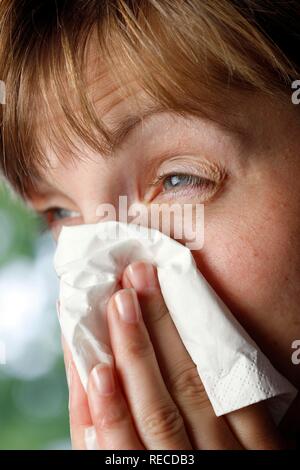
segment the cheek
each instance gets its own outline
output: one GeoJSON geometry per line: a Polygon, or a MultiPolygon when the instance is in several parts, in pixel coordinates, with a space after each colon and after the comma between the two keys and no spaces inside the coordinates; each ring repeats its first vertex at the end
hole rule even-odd
{"type": "Polygon", "coordinates": [[[295,339],[300,337],[300,320],[299,309],[300,287],[300,248],[299,244],[300,236],[299,226],[295,227],[289,220],[284,221],[280,215],[273,213],[269,220],[256,224],[250,219],[234,229],[229,219],[222,224],[222,231],[211,225],[206,232],[206,240],[203,250],[197,252],[193,252],[197,265],[208,281],[220,296],[240,323],[269,358],[275,367],[295,383],[299,385],[299,375],[291,361],[291,344],[295,339]]]}
{"type": "Polygon", "coordinates": [[[242,211],[240,206],[232,207],[228,216],[216,215],[206,217],[205,232],[205,242],[202,250],[193,252],[197,265],[207,279],[237,316],[241,320],[252,323],[264,321],[270,313],[280,309],[285,302],[287,297],[295,296],[295,286],[300,285],[300,276],[298,267],[300,260],[300,222],[295,220],[291,215],[291,211],[286,209],[284,204],[277,205],[270,199],[262,208],[260,204],[247,204],[242,211]]]}
{"type": "Polygon", "coordinates": [[[216,205],[207,208],[205,218],[205,240],[203,249],[193,253],[197,265],[208,281],[227,305],[239,322],[267,355],[276,368],[296,384],[299,384],[299,375],[291,361],[291,345],[295,338],[300,338],[300,320],[299,309],[300,287],[300,216],[299,211],[300,195],[298,182],[289,181],[281,191],[282,185],[273,178],[265,185],[269,190],[259,189],[257,184],[253,191],[245,184],[243,190],[234,191],[230,197],[225,197],[216,205]],[[290,188],[288,195],[286,188],[290,188]]]}

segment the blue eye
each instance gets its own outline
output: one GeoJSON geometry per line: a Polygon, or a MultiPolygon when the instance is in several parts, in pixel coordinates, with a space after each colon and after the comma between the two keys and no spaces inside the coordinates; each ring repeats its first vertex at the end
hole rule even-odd
{"type": "Polygon", "coordinates": [[[42,215],[45,219],[47,223],[47,225],[51,227],[53,224],[65,219],[75,218],[76,217],[80,217],[80,213],[76,211],[74,211],[59,207],[52,207],[43,212],[42,215]]]}
{"type": "Polygon", "coordinates": [[[69,210],[64,208],[60,208],[58,207],[51,209],[51,211],[53,216],[53,220],[60,220],[66,218],[75,217],[81,214],[77,213],[79,212],[69,210]]]}
{"type": "Polygon", "coordinates": [[[188,186],[197,187],[205,187],[214,184],[213,182],[205,178],[198,176],[194,175],[182,174],[174,174],[168,175],[163,177],[163,187],[166,191],[179,188],[188,186]]]}

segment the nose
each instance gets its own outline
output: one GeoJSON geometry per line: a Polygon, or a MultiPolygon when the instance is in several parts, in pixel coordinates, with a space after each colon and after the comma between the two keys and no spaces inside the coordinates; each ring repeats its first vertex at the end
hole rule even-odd
{"type": "Polygon", "coordinates": [[[148,225],[148,218],[149,210],[148,206],[141,202],[133,199],[130,195],[124,194],[118,194],[116,197],[112,198],[108,201],[108,199],[103,200],[103,202],[87,203],[83,211],[83,222],[87,224],[90,223],[96,223],[102,221],[118,221],[126,223],[134,222],[140,225],[148,225]]]}
{"type": "Polygon", "coordinates": [[[80,193],[77,193],[76,198],[76,204],[81,214],[82,223],[87,224],[91,224],[99,222],[101,220],[118,220],[119,195],[128,200],[130,196],[128,193],[126,186],[121,178],[117,179],[107,171],[103,170],[104,176],[99,171],[91,175],[91,170],[85,179],[85,185],[80,186],[80,193]]]}

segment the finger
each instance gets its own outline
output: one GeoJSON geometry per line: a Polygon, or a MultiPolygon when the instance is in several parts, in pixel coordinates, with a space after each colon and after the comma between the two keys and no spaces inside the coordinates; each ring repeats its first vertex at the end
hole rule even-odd
{"type": "Polygon", "coordinates": [[[123,289],[113,295],[108,304],[107,316],[112,347],[116,364],[116,368],[120,377],[128,404],[141,440],[147,449],[191,449],[191,445],[187,436],[182,418],[163,381],[149,336],[142,317],[136,294],[135,289],[123,289]]]}
{"type": "Polygon", "coordinates": [[[124,272],[122,280],[123,286],[134,287],[137,292],[146,325],[167,387],[182,414],[188,434],[195,449],[237,449],[242,447],[230,429],[225,419],[216,417],[197,370],[182,341],[168,311],[161,293],[156,270],[153,265],[143,262],[135,262],[128,266],[124,272]]]}
{"type": "Polygon", "coordinates": [[[255,404],[227,414],[226,418],[232,430],[238,437],[244,448],[255,450],[273,450],[286,448],[286,444],[279,431],[276,427],[266,407],[265,402],[261,402],[256,404],[255,404]]]}
{"type": "Polygon", "coordinates": [[[72,448],[78,450],[82,450],[86,449],[86,442],[85,438],[86,434],[86,429],[91,427],[93,423],[90,415],[87,397],[86,393],[83,387],[69,349],[62,335],[62,343],[68,383],[69,389],[69,404],[70,426],[70,431],[72,444],[72,448]]]}
{"type": "Polygon", "coordinates": [[[98,364],[93,370],[89,378],[88,391],[88,397],[90,409],[97,437],[97,442],[102,450],[139,450],[144,449],[139,439],[136,431],[127,405],[117,379],[116,374],[112,367],[107,364],[98,364]]]}

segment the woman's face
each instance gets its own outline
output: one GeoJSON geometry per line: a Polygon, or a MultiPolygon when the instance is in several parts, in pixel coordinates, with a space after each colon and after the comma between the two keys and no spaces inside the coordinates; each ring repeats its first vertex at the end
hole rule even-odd
{"type": "MultiPolygon", "coordinates": [[[[62,162],[50,153],[50,145],[46,150],[53,166],[46,172],[38,192],[32,195],[33,206],[39,211],[47,211],[55,238],[63,224],[96,223],[99,219],[99,205],[109,203],[118,208],[119,196],[127,196],[128,206],[137,202],[150,208],[153,203],[204,204],[204,247],[192,252],[201,271],[249,333],[278,369],[300,387],[299,368],[291,362],[293,340],[300,338],[300,317],[299,313],[300,281],[300,121],[296,116],[296,107],[291,104],[272,104],[268,99],[252,96],[241,98],[239,109],[228,115],[229,129],[203,118],[183,117],[164,111],[151,112],[135,128],[132,119],[130,129],[119,134],[120,141],[110,158],[95,153],[82,143],[80,159],[62,162]],[[64,210],[49,210],[57,206],[64,210]]],[[[95,104],[98,114],[109,127],[113,128],[136,110],[134,97],[120,98],[117,88],[107,75],[97,82],[97,97],[95,104]]],[[[137,84],[134,93],[142,110],[154,104],[137,84]]]]}

